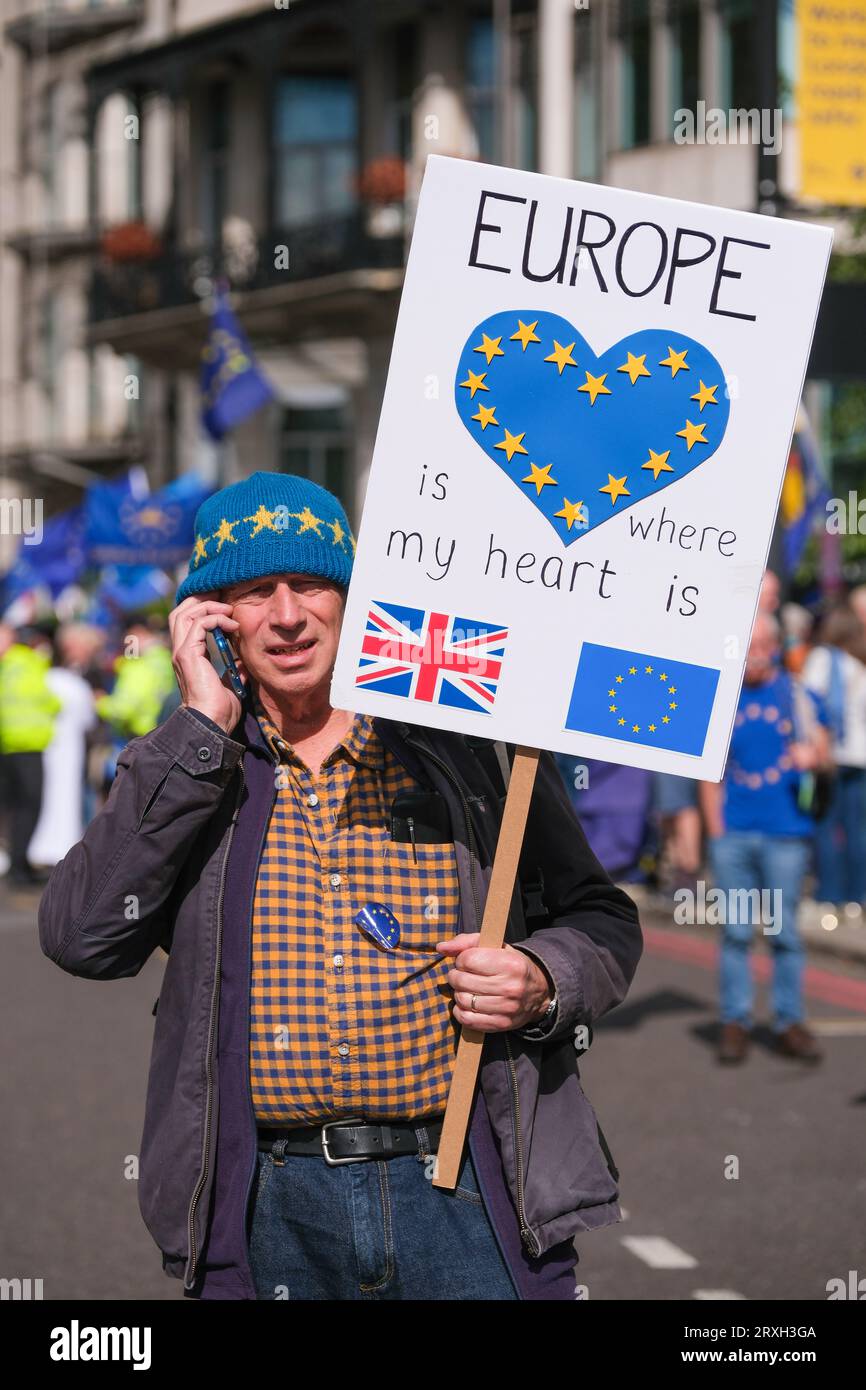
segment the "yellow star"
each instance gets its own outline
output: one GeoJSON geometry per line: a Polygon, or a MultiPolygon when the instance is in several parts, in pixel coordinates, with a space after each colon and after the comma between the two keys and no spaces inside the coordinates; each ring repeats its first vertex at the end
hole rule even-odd
{"type": "Polygon", "coordinates": [[[673,379],[680,369],[690,370],[685,360],[688,349],[677,352],[669,345],[669,357],[661,360],[659,365],[670,366],[673,379]]]}
{"type": "Polygon", "coordinates": [[[207,554],[206,544],[208,538],[204,538],[196,536],[194,551],[192,561],[193,565],[198,564],[200,560],[206,558],[207,554]]]}
{"type": "Polygon", "coordinates": [[[253,515],[244,517],[244,520],[255,522],[255,526],[250,534],[251,538],[258,534],[262,529],[268,529],[276,532],[279,528],[274,523],[275,511],[269,511],[263,504],[260,504],[257,510],[253,515]]]}
{"type": "Polygon", "coordinates": [[[301,522],[297,534],[301,534],[308,530],[313,530],[317,535],[321,537],[320,527],[323,523],[321,519],[315,516],[311,511],[308,505],[301,512],[288,514],[294,517],[301,522]]]}
{"type": "Polygon", "coordinates": [[[612,712],[616,712],[618,707],[614,704],[610,704],[612,705],[609,705],[609,711],[612,712]]]}
{"type": "Polygon", "coordinates": [[[617,724],[622,727],[625,723],[625,719],[621,717],[617,720],[617,724]]]}
{"type": "Polygon", "coordinates": [[[666,673],[660,673],[659,679],[666,682],[667,678],[666,673]]]}
{"type": "Polygon", "coordinates": [[[647,674],[651,674],[653,670],[652,666],[648,665],[645,668],[645,673],[647,674]]]}
{"type": "Polygon", "coordinates": [[[615,691],[616,690],[612,689],[608,691],[608,696],[612,698],[615,695],[615,691]]]}
{"type": "Polygon", "coordinates": [[[633,666],[631,666],[628,673],[631,675],[632,674],[636,674],[637,672],[637,668],[633,666]]]}
{"type": "Polygon", "coordinates": [[[714,393],[718,388],[717,384],[711,387],[706,386],[701,379],[699,391],[691,396],[690,399],[698,401],[701,413],[706,404],[710,403],[714,403],[718,404],[714,393]]]}
{"type": "Polygon", "coordinates": [[[629,351],[627,354],[627,362],[618,368],[618,372],[628,372],[632,386],[639,377],[649,377],[651,375],[645,366],[646,353],[640,356],[636,356],[629,351]]]}
{"type": "Polygon", "coordinates": [[[595,377],[586,370],[586,382],[578,388],[578,392],[585,392],[590,395],[591,405],[594,405],[596,398],[599,394],[612,394],[610,390],[604,385],[607,373],[603,374],[599,377],[595,377]]]}
{"type": "Polygon", "coordinates": [[[669,689],[669,693],[674,694],[676,693],[676,687],[674,686],[670,686],[669,689]]]}
{"type": "Polygon", "coordinates": [[[460,386],[470,389],[471,398],[474,398],[476,391],[481,390],[489,391],[490,388],[484,384],[484,379],[487,373],[477,374],[468,369],[468,379],[460,384],[460,386]]]}
{"type": "Polygon", "coordinates": [[[670,722],[670,717],[668,716],[663,716],[662,719],[662,723],[666,724],[670,722]]]}
{"type": "Polygon", "coordinates": [[[650,724],[647,729],[651,732],[655,732],[656,730],[656,725],[654,724],[650,724]]]}
{"type": "Polygon", "coordinates": [[[565,347],[561,346],[554,338],[554,351],[543,360],[546,362],[554,362],[557,364],[560,376],[566,365],[572,365],[576,367],[578,365],[571,356],[571,352],[575,345],[575,342],[565,347]]]}
{"type": "Polygon", "coordinates": [[[608,473],[608,483],[606,486],[599,488],[600,492],[609,494],[613,506],[620,496],[629,496],[630,492],[625,486],[627,475],[619,479],[616,479],[608,473]]]}
{"type": "Polygon", "coordinates": [[[495,356],[505,356],[499,345],[501,342],[501,336],[495,339],[490,338],[487,334],[482,333],[482,344],[472,350],[476,352],[480,352],[485,355],[488,366],[495,356]]]}
{"type": "Polygon", "coordinates": [[[531,462],[531,474],[521,479],[525,483],[535,484],[537,491],[537,496],[541,494],[544,485],[556,485],[556,481],[549,476],[549,472],[552,465],[548,464],[544,468],[540,468],[531,462]]]}
{"type": "Polygon", "coordinates": [[[345,536],[345,533],[338,518],[336,521],[326,523],[333,530],[333,544],[336,545],[341,543],[345,536]]]}
{"type": "Polygon", "coordinates": [[[524,353],[529,342],[540,342],[541,340],[534,332],[537,326],[538,319],[531,324],[527,325],[518,319],[518,330],[512,335],[510,340],[516,340],[520,341],[524,353]]]}
{"type": "Polygon", "coordinates": [[[499,423],[495,418],[495,407],[486,407],[481,403],[479,403],[478,413],[472,416],[471,418],[480,422],[482,430],[485,430],[488,424],[498,425],[499,423]]]}
{"type": "Polygon", "coordinates": [[[669,703],[669,708],[674,709],[678,708],[677,707],[677,702],[673,701],[669,703]]]}
{"type": "Polygon", "coordinates": [[[693,424],[687,419],[685,428],[676,432],[678,437],[683,437],[686,439],[688,452],[690,452],[692,445],[698,442],[708,443],[703,433],[706,426],[705,424],[693,424]]]}
{"type": "Polygon", "coordinates": [[[514,453],[528,454],[528,450],[522,446],[521,442],[526,432],[515,435],[511,434],[507,428],[505,428],[505,439],[497,444],[494,448],[503,449],[506,453],[508,461],[510,462],[514,453]]]}
{"type": "Polygon", "coordinates": [[[584,505],[582,500],[572,504],[567,498],[564,498],[564,503],[563,508],[553,515],[566,519],[567,525],[569,531],[574,522],[583,523],[586,521],[586,517],[582,515],[581,509],[584,505]]]}
{"type": "Polygon", "coordinates": [[[654,480],[657,480],[658,476],[661,471],[673,471],[671,466],[666,462],[669,456],[670,450],[658,453],[649,448],[650,459],[642,465],[642,469],[651,469],[654,474],[654,480]]]}
{"type": "Polygon", "coordinates": [[[640,732],[640,726],[636,724],[632,726],[632,731],[638,733],[636,732],[640,732]]]}
{"type": "Polygon", "coordinates": [[[622,683],[623,679],[622,675],[617,675],[615,679],[617,684],[618,683],[622,683]]]}
{"type": "Polygon", "coordinates": [[[229,522],[223,517],[218,528],[211,537],[218,540],[217,553],[221,551],[223,543],[227,541],[237,543],[237,540],[232,533],[233,528],[240,522],[229,522]]]}

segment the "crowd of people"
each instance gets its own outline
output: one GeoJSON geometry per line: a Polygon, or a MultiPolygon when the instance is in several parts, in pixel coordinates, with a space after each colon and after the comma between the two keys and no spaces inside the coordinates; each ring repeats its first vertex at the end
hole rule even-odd
{"type": "MultiPolygon", "coordinates": [[[[716,917],[722,927],[720,988],[722,1024],[719,1060],[742,1061],[753,1022],[753,989],[749,957],[757,918],[734,909],[744,889],[770,919],[762,922],[775,959],[771,1006],[781,1051],[815,1061],[821,1053],[804,1020],[802,992],[803,951],[796,915],[805,896],[841,917],[859,919],[866,905],[866,585],[837,598],[817,617],[795,604],[780,604],[780,581],[768,570],[763,582],[724,779],[717,785],[558,753],[556,759],[591,846],[613,878],[628,883],[646,882],[669,911],[681,891],[694,891],[705,875],[730,905],[716,917]]],[[[14,628],[0,622],[0,762],[8,883],[18,889],[41,886],[49,869],[76,843],[109,791],[119,752],[132,737],[151,731],[180,700],[163,622],[149,614],[128,617],[113,638],[105,629],[80,622],[62,623],[52,632],[39,627],[14,628]]]]}

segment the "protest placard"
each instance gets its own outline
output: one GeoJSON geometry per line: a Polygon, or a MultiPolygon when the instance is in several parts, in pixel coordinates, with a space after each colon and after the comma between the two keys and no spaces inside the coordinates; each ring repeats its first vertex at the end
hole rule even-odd
{"type": "MultiPolygon", "coordinates": [[[[426,165],[331,691],[332,706],[518,744],[479,944],[500,947],[540,748],[711,780],[722,776],[832,241],[827,228],[431,155],[426,165]]],[[[456,1182],[484,1035],[463,1027],[433,1182],[449,1188],[456,1182]]]]}

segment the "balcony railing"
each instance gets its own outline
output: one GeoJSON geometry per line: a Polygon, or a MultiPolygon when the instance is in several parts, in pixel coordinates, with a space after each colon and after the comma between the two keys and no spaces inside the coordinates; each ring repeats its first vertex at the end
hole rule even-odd
{"type": "Polygon", "coordinates": [[[245,293],[357,270],[390,269],[404,264],[404,231],[389,225],[377,233],[366,210],[357,209],[349,216],[333,218],[291,230],[276,228],[261,236],[236,234],[221,246],[187,250],[172,247],[145,261],[110,261],[103,256],[94,270],[91,291],[91,322],[97,322],[193,304],[211,295],[217,280],[226,280],[231,288],[245,293]]]}

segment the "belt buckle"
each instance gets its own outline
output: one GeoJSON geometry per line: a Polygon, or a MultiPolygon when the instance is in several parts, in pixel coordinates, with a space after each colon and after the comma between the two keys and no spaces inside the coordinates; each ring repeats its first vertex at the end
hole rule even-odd
{"type": "Polygon", "coordinates": [[[332,1121],[323,1123],[321,1127],[321,1142],[325,1161],[331,1166],[362,1161],[366,1161],[366,1156],[362,1157],[349,1156],[341,1158],[331,1157],[328,1148],[328,1142],[325,1130],[337,1126],[345,1126],[357,1123],[364,1123],[363,1117],[357,1116],[348,1118],[342,1118],[332,1121]]]}

